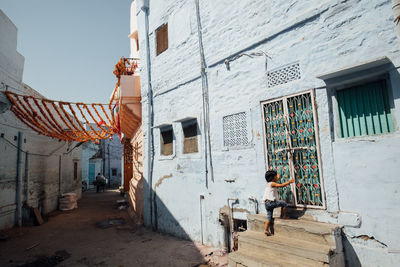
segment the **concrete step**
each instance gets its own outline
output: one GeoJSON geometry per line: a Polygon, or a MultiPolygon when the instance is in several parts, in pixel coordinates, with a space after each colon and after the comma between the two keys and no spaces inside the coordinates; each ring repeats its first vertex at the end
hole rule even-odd
{"type": "MultiPolygon", "coordinates": [[[[275,218],[274,221],[273,228],[275,236],[289,237],[293,239],[301,240],[315,243],[317,244],[329,246],[338,252],[342,251],[342,239],[341,235],[342,227],[338,225],[331,224],[299,219],[283,219],[275,218]]],[[[248,214],[248,229],[255,232],[263,233],[266,218],[266,214],[248,214]]]]}
{"type": "Polygon", "coordinates": [[[244,250],[251,250],[262,255],[268,253],[272,253],[272,255],[279,253],[284,254],[288,254],[323,263],[329,263],[331,260],[331,255],[335,255],[335,251],[329,246],[291,238],[283,236],[267,236],[261,232],[247,231],[239,233],[239,251],[244,250]]]}
{"type": "Polygon", "coordinates": [[[322,263],[305,259],[288,254],[274,253],[276,254],[268,253],[259,253],[252,250],[240,249],[239,251],[233,252],[229,254],[228,259],[228,266],[231,267],[290,267],[301,266],[308,267],[325,266],[329,265],[322,263]]]}

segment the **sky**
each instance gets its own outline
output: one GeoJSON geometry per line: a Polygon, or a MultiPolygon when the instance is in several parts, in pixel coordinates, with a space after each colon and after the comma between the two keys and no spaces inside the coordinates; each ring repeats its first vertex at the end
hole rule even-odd
{"type": "Polygon", "coordinates": [[[11,19],[18,29],[18,40],[17,51],[25,57],[23,77],[22,81],[49,99],[74,102],[97,103],[107,103],[116,83],[116,79],[113,73],[114,67],[121,56],[129,57],[129,31],[130,9],[131,0],[0,0],[0,9],[11,19]]]}

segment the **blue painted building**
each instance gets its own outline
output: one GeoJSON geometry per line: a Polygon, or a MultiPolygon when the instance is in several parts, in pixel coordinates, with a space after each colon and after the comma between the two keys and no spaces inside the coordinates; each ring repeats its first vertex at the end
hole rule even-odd
{"type": "Polygon", "coordinates": [[[163,232],[221,247],[225,246],[225,230],[220,221],[229,209],[233,209],[234,220],[246,220],[247,214],[257,212],[257,203],[262,203],[265,170],[273,168],[280,172],[284,180],[294,177],[297,183],[279,194],[295,207],[318,221],[343,225],[346,260],[349,266],[392,266],[400,261],[400,229],[396,223],[400,218],[399,197],[400,185],[398,163],[400,103],[399,44],[391,1],[384,0],[362,1],[314,0],[306,1],[239,1],[172,1],[153,0],[138,2],[136,12],[138,20],[143,114],[144,172],[144,224],[163,232]]]}

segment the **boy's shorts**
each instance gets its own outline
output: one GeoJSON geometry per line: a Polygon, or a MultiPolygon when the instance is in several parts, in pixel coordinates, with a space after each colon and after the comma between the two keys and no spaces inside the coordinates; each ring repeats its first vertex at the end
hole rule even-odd
{"type": "Polygon", "coordinates": [[[288,204],[284,201],[280,200],[277,200],[273,201],[269,201],[265,202],[265,208],[267,212],[267,220],[270,221],[272,220],[273,216],[273,210],[278,207],[286,207],[287,205],[288,204]]]}

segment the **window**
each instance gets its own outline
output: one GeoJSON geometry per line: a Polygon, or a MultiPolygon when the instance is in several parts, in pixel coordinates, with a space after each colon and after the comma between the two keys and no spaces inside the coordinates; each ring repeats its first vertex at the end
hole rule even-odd
{"type": "Polygon", "coordinates": [[[163,52],[168,49],[168,23],[166,23],[158,28],[156,31],[156,54],[157,56],[163,52]]]}
{"type": "Polygon", "coordinates": [[[370,135],[381,134],[393,132],[394,128],[389,102],[388,91],[385,80],[378,81],[337,91],[338,110],[340,131],[340,137],[346,138],[350,137],[370,135]]]}
{"type": "Polygon", "coordinates": [[[173,153],[173,129],[171,125],[170,126],[166,126],[160,129],[161,135],[161,155],[166,156],[172,155],[173,153]]]}
{"type": "Polygon", "coordinates": [[[74,179],[75,181],[78,177],[78,162],[74,162],[74,179]]]}
{"type": "Polygon", "coordinates": [[[197,121],[196,119],[192,119],[187,121],[182,122],[183,134],[184,135],[183,152],[185,154],[190,153],[194,153],[198,152],[198,137],[197,139],[198,131],[198,126],[197,121]]]}
{"type": "Polygon", "coordinates": [[[248,139],[247,120],[245,111],[238,113],[226,116],[223,117],[223,141],[225,147],[238,147],[248,145],[248,139]]]}
{"type": "Polygon", "coordinates": [[[116,168],[112,168],[111,170],[112,172],[112,176],[117,176],[117,169],[116,168]]]}

